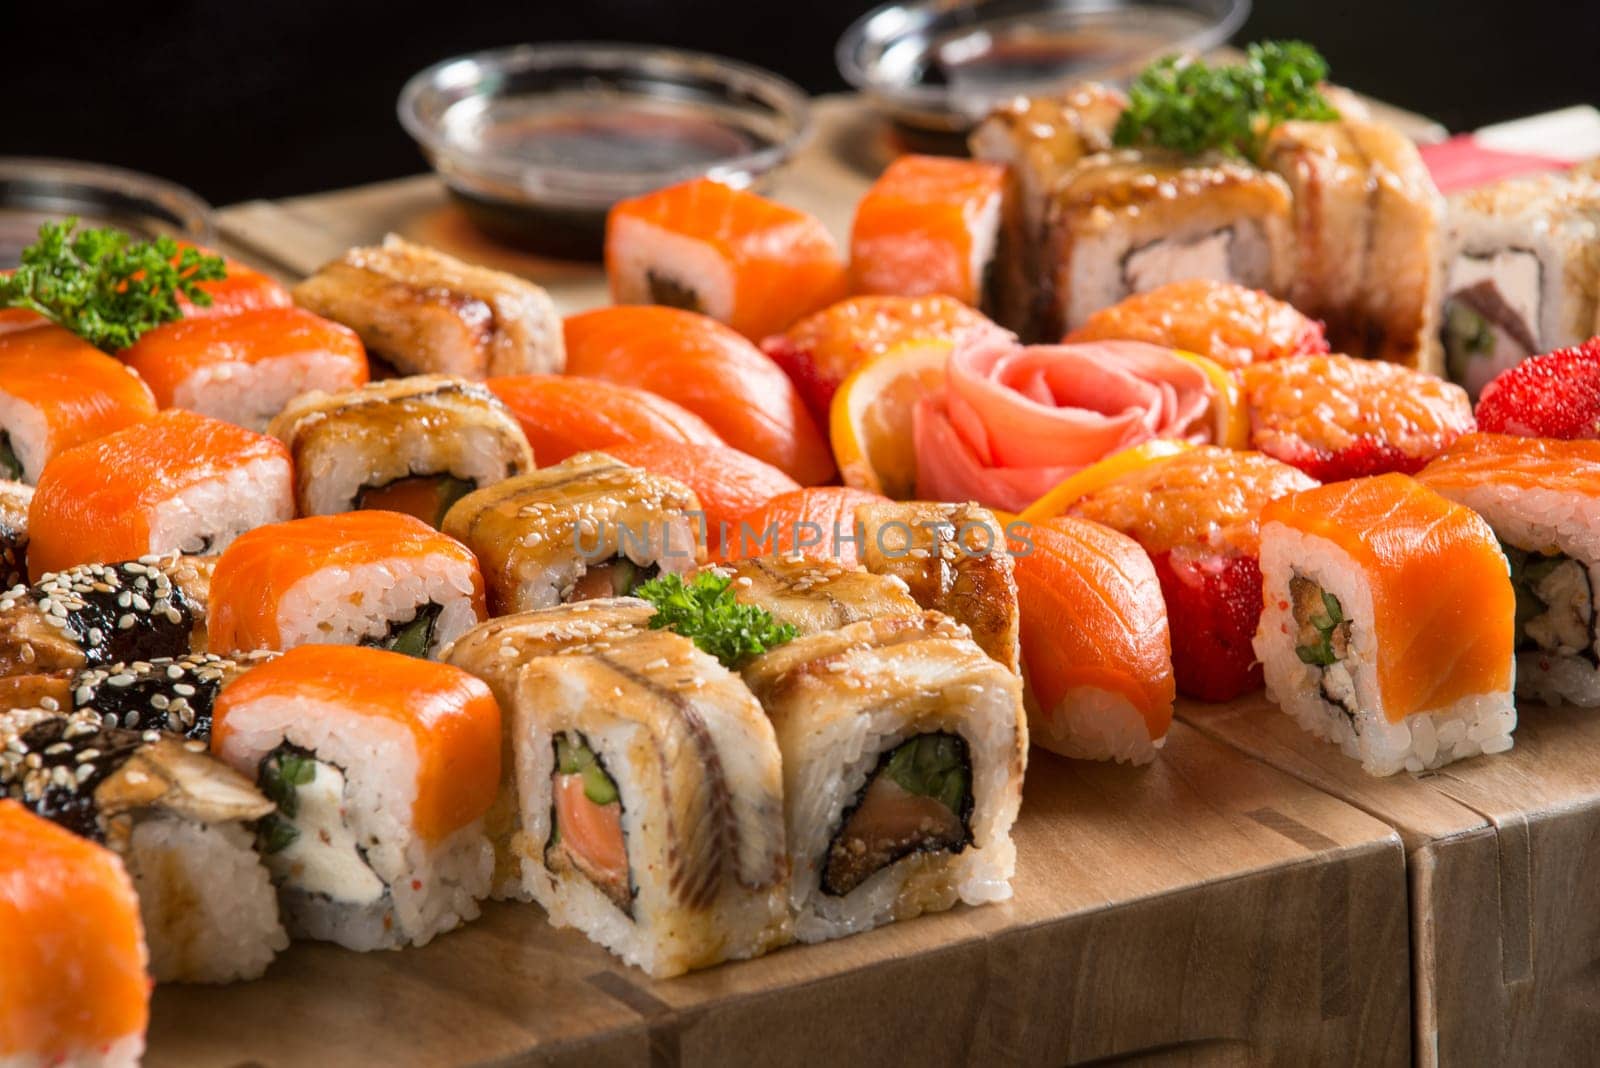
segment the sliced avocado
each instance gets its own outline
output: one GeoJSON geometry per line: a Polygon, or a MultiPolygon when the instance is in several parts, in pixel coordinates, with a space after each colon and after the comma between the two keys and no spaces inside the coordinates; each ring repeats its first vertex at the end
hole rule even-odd
{"type": "Polygon", "coordinates": [[[595,754],[580,737],[568,734],[561,734],[556,737],[556,747],[558,771],[565,775],[582,775],[585,795],[588,800],[598,805],[607,805],[617,801],[619,796],[615,783],[604,770],[595,754]]]}
{"type": "Polygon", "coordinates": [[[421,608],[411,620],[396,624],[385,637],[366,640],[361,644],[419,658],[425,658],[432,643],[435,628],[442,606],[430,602],[421,608]]]}
{"type": "Polygon", "coordinates": [[[443,474],[438,478],[438,506],[433,525],[441,528],[445,516],[455,503],[478,488],[474,481],[461,479],[449,474],[443,474]]]}
{"type": "Polygon", "coordinates": [[[963,744],[954,735],[940,733],[919,735],[899,745],[891,754],[884,768],[884,773],[907,792],[939,800],[958,815],[962,814],[968,790],[970,776],[965,762],[963,744]]]}

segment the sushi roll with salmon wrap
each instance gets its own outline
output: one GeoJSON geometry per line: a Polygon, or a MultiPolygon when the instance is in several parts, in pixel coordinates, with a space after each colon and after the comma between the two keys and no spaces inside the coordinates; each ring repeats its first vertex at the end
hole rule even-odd
{"type": "Polygon", "coordinates": [[[1434,769],[1473,755],[1509,751],[1517,719],[1513,699],[1516,598],[1505,558],[1489,524],[1471,510],[1400,474],[1389,474],[1316,488],[1270,502],[1260,516],[1264,607],[1254,646],[1265,669],[1268,696],[1310,733],[1334,743],[1374,776],[1434,769]],[[1437,632],[1441,621],[1449,621],[1448,635],[1437,632]]]}
{"type": "Polygon", "coordinates": [[[827,482],[837,471],[826,438],[812,419],[793,384],[772,360],[739,334],[706,316],[667,307],[608,307],[574,315],[565,321],[569,374],[645,389],[671,400],[701,417],[729,445],[778,468],[804,486],[827,482]]]}
{"type": "Polygon", "coordinates": [[[623,443],[680,443],[693,447],[720,446],[723,441],[704,419],[656,393],[605,380],[564,375],[520,375],[491,378],[485,383],[518,421],[540,466],[550,466],[581,452],[604,450],[623,443]]]}
{"type": "Polygon", "coordinates": [[[399,652],[416,657],[430,657],[485,617],[483,579],[473,554],[462,544],[412,516],[386,511],[361,511],[329,516],[315,516],[260,528],[240,538],[218,559],[212,579],[212,605],[208,623],[209,648],[214,651],[284,650],[305,644],[352,644],[399,652]]]}
{"type": "Polygon", "coordinates": [[[627,595],[658,573],[687,573],[705,558],[700,542],[700,505],[692,492],[681,484],[621,463],[603,453],[582,453],[556,465],[479,490],[461,499],[446,515],[442,529],[465,544],[482,563],[493,615],[551,607],[572,601],[627,595]]]}
{"type": "Polygon", "coordinates": [[[156,981],[223,983],[258,977],[288,943],[267,872],[255,850],[253,823],[271,815],[275,805],[246,779],[208,754],[203,743],[156,732],[107,727],[93,712],[65,713],[39,709],[8,712],[0,718],[0,786],[32,811],[87,839],[106,845],[121,858],[133,880],[150,949],[150,970],[156,981]]]}
{"type": "Polygon", "coordinates": [[[748,191],[736,189],[709,178],[698,178],[615,204],[607,218],[604,263],[615,305],[657,304],[707,315],[754,341],[783,330],[797,320],[847,295],[849,282],[846,264],[831,234],[816,218],[748,191]]]}
{"type": "Polygon", "coordinates": [[[868,571],[900,579],[921,608],[942,612],[970,629],[974,641],[998,662],[1015,672],[1019,667],[1018,626],[1018,597],[1012,554],[1008,551],[1006,530],[994,513],[975,504],[911,502],[865,504],[855,511],[864,535],[862,562],[868,571]]]}
{"type": "Polygon", "coordinates": [[[1553,704],[1563,701],[1586,707],[1600,706],[1600,635],[1596,591],[1600,584],[1600,527],[1595,520],[1595,498],[1600,482],[1600,441],[1564,441],[1469,433],[1416,476],[1420,483],[1481,515],[1493,529],[1508,560],[1516,599],[1517,693],[1553,704]]]}
{"type": "Polygon", "coordinates": [[[301,307],[355,330],[370,354],[381,358],[404,374],[446,373],[476,380],[498,375],[561,372],[565,363],[560,320],[546,291],[517,276],[467,263],[389,233],[380,246],[352,248],[293,288],[294,302],[301,307]]]}
{"type": "MultiPolygon", "coordinates": [[[[645,629],[656,612],[651,603],[635,598],[603,598],[497,617],[474,627],[441,651],[440,660],[469,672],[486,683],[503,710],[511,710],[519,699],[521,670],[532,660],[592,647],[600,638],[613,639],[627,632],[645,629]]],[[[490,896],[496,899],[532,899],[522,880],[519,836],[522,827],[513,748],[513,722],[508,712],[502,719],[501,787],[484,818],[484,828],[496,855],[490,896]]]]}
{"type": "Polygon", "coordinates": [[[1173,716],[1175,685],[1167,614],[1157,573],[1137,541],[1099,524],[1063,516],[1018,529],[1012,545],[1020,606],[1020,638],[1027,689],[1030,736],[1033,743],[1067,757],[1146,764],[1163,745],[1173,716]]]}
{"type": "Polygon", "coordinates": [[[891,162],[858,203],[850,236],[850,268],[853,287],[858,293],[914,297],[935,294],[948,295],[971,307],[992,308],[1003,216],[1006,209],[1006,169],[1002,165],[974,160],[904,154],[891,162]]]}
{"type": "Polygon", "coordinates": [[[1286,357],[1329,352],[1322,324],[1263,291],[1228,282],[1197,278],[1173,282],[1129,297],[1095,313],[1065,337],[1065,343],[1110,340],[1133,340],[1198,354],[1229,370],[1239,370],[1251,364],[1286,357]]]}
{"type": "Polygon", "coordinates": [[[128,661],[181,656],[207,649],[206,626],[214,561],[210,558],[181,556],[175,553],[110,564],[87,564],[47,574],[31,586],[17,585],[0,594],[0,675],[70,672],[128,661]]]}
{"type": "Polygon", "coordinates": [[[0,335],[0,478],[36,483],[49,460],[66,450],[156,416],[156,401],[149,387],[135,372],[63,328],[50,325],[0,335]]]}
{"type": "Polygon", "coordinates": [[[809,560],[799,556],[759,556],[707,566],[711,570],[730,579],[735,600],[762,608],[780,625],[792,625],[800,635],[828,632],[864,619],[917,614],[921,610],[902,580],[834,562],[809,560]]]}
{"type": "Polygon", "coordinates": [[[293,516],[292,465],[286,448],[277,440],[225,422],[178,409],[168,409],[147,422],[124,429],[60,453],[46,466],[30,505],[29,569],[33,578],[81,564],[135,560],[150,554],[222,552],[240,533],[293,516]]]}
{"type": "Polygon", "coordinates": [[[534,457],[520,428],[505,406],[483,385],[441,374],[385,380],[339,393],[312,392],[295,398],[271,422],[269,432],[287,445],[294,460],[296,509],[301,516],[328,515],[361,509],[376,509],[407,513],[437,527],[452,504],[471,491],[534,469],[534,457]]]}
{"type": "Polygon", "coordinates": [[[833,395],[851,373],[879,356],[908,343],[949,341],[974,330],[995,330],[995,324],[977,310],[945,295],[921,297],[857,296],[840,301],[795,323],[785,333],[764,339],[760,348],[789,375],[819,427],[828,425],[833,395]]]}
{"type": "Polygon", "coordinates": [[[670,632],[626,630],[614,639],[603,635],[564,656],[531,660],[521,675],[513,729],[521,823],[522,869],[525,888],[546,910],[553,925],[577,928],[650,976],[661,979],[728,960],[756,957],[791,940],[784,813],[784,771],[772,724],[740,679],[686,638],[670,632]]]}
{"type": "Polygon", "coordinates": [[[479,915],[479,901],[488,895],[494,856],[481,826],[500,779],[500,709],[485,684],[456,667],[354,646],[311,645],[294,649],[225,687],[215,706],[211,751],[261,787],[278,808],[258,825],[258,836],[291,936],[335,942],[358,952],[422,944],[479,915]]]}
{"type": "Polygon", "coordinates": [[[1010,898],[1016,853],[1010,834],[1019,806],[1029,740],[1020,680],[971,641],[965,628],[936,613],[866,620],[791,641],[757,657],[742,674],[771,719],[782,755],[784,804],[791,874],[790,901],[800,941],[824,941],[964,903],[975,905],[1010,898]]]}
{"type": "Polygon", "coordinates": [[[1090,520],[1132,537],[1148,554],[1159,578],[1168,613],[1177,691],[1202,701],[1227,701],[1262,687],[1261,669],[1251,645],[1262,612],[1258,522],[1261,509],[1272,499],[1316,486],[1316,482],[1298,470],[1259,453],[1206,446],[1186,448],[1167,442],[1154,442],[1115,454],[1066,480],[1018,516],[1025,523],[1038,524],[1062,514],[1090,520]]]}
{"type": "Polygon", "coordinates": [[[149,1013],[150,985],[146,975],[147,952],[136,899],[129,877],[116,855],[31,814],[15,800],[0,800],[0,961],[0,1064],[20,1066],[72,1065],[76,1068],[131,1068],[141,1062],[149,1013]]]}
{"type": "Polygon", "coordinates": [[[0,583],[6,589],[25,583],[28,577],[27,558],[28,532],[28,515],[33,494],[32,487],[20,482],[0,480],[0,583]]]}
{"type": "Polygon", "coordinates": [[[298,308],[274,307],[240,312],[232,316],[185,319],[149,330],[119,355],[151,388],[161,407],[179,407],[258,431],[265,430],[269,421],[295,396],[311,390],[342,390],[360,386],[368,380],[368,367],[364,349],[354,331],[298,308]]]}
{"type": "Polygon", "coordinates": [[[1394,471],[1413,475],[1474,425],[1471,402],[1460,387],[1404,366],[1334,354],[1293,357],[1252,365],[1242,371],[1243,399],[1250,420],[1250,446],[1325,483],[1394,471]]]}

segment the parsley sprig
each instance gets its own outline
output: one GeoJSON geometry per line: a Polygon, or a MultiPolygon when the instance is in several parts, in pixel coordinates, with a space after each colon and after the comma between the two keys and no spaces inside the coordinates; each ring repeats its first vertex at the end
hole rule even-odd
{"type": "Polygon", "coordinates": [[[1268,133],[1278,124],[1290,120],[1333,121],[1340,117],[1318,88],[1329,73],[1327,63],[1314,47],[1298,41],[1252,43],[1242,65],[1213,67],[1194,57],[1168,56],[1145,68],[1130,87],[1129,102],[1114,131],[1114,143],[1124,146],[1155,146],[1193,155],[1212,150],[1247,159],[1258,159],[1268,133]]]}
{"type": "Polygon", "coordinates": [[[708,571],[699,573],[688,584],[677,574],[666,574],[642,584],[634,591],[634,595],[650,601],[657,609],[649,624],[654,629],[670,629],[693,640],[695,644],[730,668],[736,668],[750,658],[793,639],[798,633],[792,624],[778,624],[765,609],[736,600],[731,588],[732,578],[708,571]]]}
{"type": "Polygon", "coordinates": [[[225,261],[191,246],[181,247],[170,236],[138,242],[116,229],[86,229],[75,233],[79,220],[74,217],[40,227],[38,240],[23,251],[20,266],[8,276],[0,276],[0,308],[24,308],[39,313],[105,351],[114,353],[134,343],[145,331],[181,318],[180,296],[201,307],[210,306],[211,298],[199,285],[226,277],[225,261]]]}

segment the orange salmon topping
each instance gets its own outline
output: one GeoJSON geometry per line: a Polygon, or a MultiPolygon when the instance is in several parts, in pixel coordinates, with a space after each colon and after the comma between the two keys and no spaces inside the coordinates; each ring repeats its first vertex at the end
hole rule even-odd
{"type": "Polygon", "coordinates": [[[114,854],[28,812],[14,800],[0,800],[0,995],[0,1058],[37,1056],[47,1065],[145,1031],[151,985],[145,973],[147,959],[137,902],[130,879],[114,854]]]}
{"type": "Polygon", "coordinates": [[[600,806],[585,795],[583,775],[579,774],[556,775],[554,802],[562,843],[573,856],[581,870],[596,882],[627,885],[629,872],[619,801],[600,806]]]}
{"type": "Polygon", "coordinates": [[[485,683],[458,668],[396,653],[358,646],[308,645],[296,648],[238,678],[220,693],[213,711],[212,751],[221,755],[236,728],[233,719],[256,700],[304,700],[304,716],[389,720],[410,730],[417,752],[416,795],[412,810],[414,828],[425,841],[436,842],[485,814],[496,796],[500,775],[501,744],[500,709],[485,683]]]}
{"type": "Polygon", "coordinates": [[[1374,619],[1357,623],[1372,627],[1377,636],[1379,685],[1388,719],[1396,723],[1411,714],[1439,709],[1472,694],[1505,690],[1510,686],[1513,659],[1515,599],[1504,556],[1489,525],[1470,509],[1454,503],[1408,476],[1390,474],[1323,486],[1274,501],[1263,509],[1262,524],[1277,523],[1332,542],[1361,568],[1372,591],[1374,619]]]}

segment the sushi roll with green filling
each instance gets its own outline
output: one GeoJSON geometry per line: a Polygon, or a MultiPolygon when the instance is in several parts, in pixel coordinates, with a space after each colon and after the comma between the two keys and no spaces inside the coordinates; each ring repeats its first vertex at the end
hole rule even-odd
{"type": "Polygon", "coordinates": [[[151,954],[151,972],[157,981],[222,983],[258,977],[288,943],[267,871],[254,848],[253,823],[271,815],[275,806],[246,779],[207,754],[204,744],[155,732],[106,727],[94,712],[67,714],[38,709],[0,714],[0,790],[36,813],[119,854],[133,878],[151,954]]]}
{"type": "Polygon", "coordinates": [[[292,936],[333,942],[360,951],[422,944],[478,915],[478,901],[488,894],[494,858],[481,824],[499,783],[500,709],[485,684],[454,667],[355,646],[307,645],[260,666],[224,689],[215,706],[211,750],[275,801],[276,810],[257,825],[257,838],[292,936]]]}
{"type": "Polygon", "coordinates": [[[684,637],[663,631],[639,631],[528,662],[521,676],[513,732],[521,823],[521,862],[525,888],[558,926],[573,926],[653,977],[664,978],[724,961],[758,956],[790,940],[782,772],[772,726],[740,679],[684,637]]]}
{"type": "Polygon", "coordinates": [[[507,408],[483,385],[447,375],[424,375],[382,381],[339,393],[310,392],[295,398],[271,423],[269,432],[287,445],[294,459],[296,504],[299,515],[325,515],[366,508],[405,512],[437,527],[450,507],[469,492],[535,469],[533,455],[522,430],[507,408]]]}
{"type": "Polygon", "coordinates": [[[754,659],[743,674],[772,721],[782,755],[792,911],[798,939],[809,942],[836,938],[964,902],[973,905],[1009,898],[1016,853],[1010,834],[1020,803],[1029,737],[1019,679],[973,643],[966,628],[932,612],[913,616],[877,618],[794,640],[754,659]]]}
{"type": "Polygon", "coordinates": [[[449,511],[441,528],[471,549],[481,561],[488,584],[489,609],[494,614],[528,611],[587,599],[629,596],[644,582],[662,573],[687,573],[703,560],[703,511],[694,492],[679,482],[622,463],[602,452],[579,453],[556,465],[493,485],[468,495],[449,511]]]}

